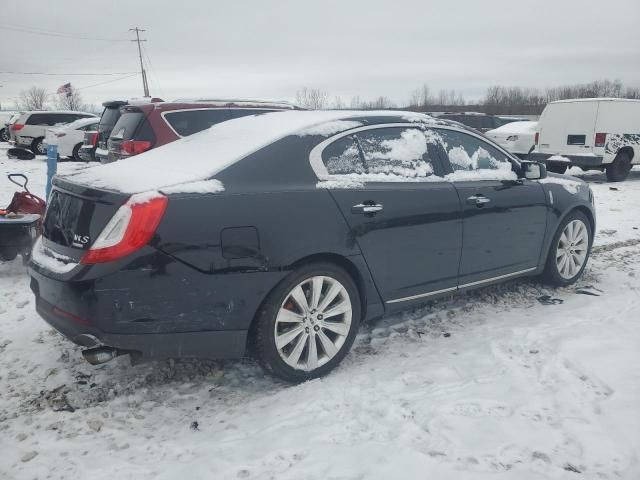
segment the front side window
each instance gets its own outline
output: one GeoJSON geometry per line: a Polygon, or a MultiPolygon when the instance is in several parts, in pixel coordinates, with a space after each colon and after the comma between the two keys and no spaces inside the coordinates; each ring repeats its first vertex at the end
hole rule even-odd
{"type": "Polygon", "coordinates": [[[458,131],[441,129],[437,129],[449,158],[450,163],[454,171],[500,170],[501,171],[511,172],[512,168],[511,163],[508,157],[491,145],[477,137],[458,131]]]}
{"type": "Polygon", "coordinates": [[[353,136],[343,137],[328,145],[322,152],[322,159],[327,171],[331,175],[364,174],[365,170],[364,163],[357,145],[353,136]]]}
{"type": "Polygon", "coordinates": [[[414,128],[400,128],[387,128],[365,131],[356,134],[364,155],[365,165],[368,173],[375,174],[395,175],[403,177],[425,177],[433,173],[433,167],[427,156],[428,145],[427,138],[422,130],[414,128]]]}

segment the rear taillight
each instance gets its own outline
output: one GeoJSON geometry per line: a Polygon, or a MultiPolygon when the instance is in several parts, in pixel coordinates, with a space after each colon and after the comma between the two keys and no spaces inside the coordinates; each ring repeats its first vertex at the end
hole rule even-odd
{"type": "Polygon", "coordinates": [[[93,132],[90,137],[89,144],[94,147],[95,147],[98,145],[99,137],[99,133],[97,132],[93,132]]]}
{"type": "Polygon", "coordinates": [[[606,142],[606,138],[607,134],[605,133],[596,133],[595,135],[595,139],[594,146],[597,147],[604,147],[606,142]]]}
{"type": "Polygon", "coordinates": [[[103,263],[118,260],[140,249],[149,243],[155,232],[164,214],[168,201],[167,197],[157,194],[150,196],[146,194],[133,195],[123,206],[121,206],[102,231],[91,247],[81,259],[80,263],[85,264],[103,263]]]}
{"type": "Polygon", "coordinates": [[[534,141],[535,145],[538,145],[539,139],[539,132],[536,132],[535,134],[534,141]]]}
{"type": "Polygon", "coordinates": [[[127,140],[122,142],[120,148],[122,154],[127,155],[136,155],[144,152],[148,150],[152,147],[152,143],[148,141],[131,140],[127,140]]]}
{"type": "Polygon", "coordinates": [[[11,125],[11,130],[16,131],[21,130],[26,125],[22,124],[15,123],[11,125]]]}

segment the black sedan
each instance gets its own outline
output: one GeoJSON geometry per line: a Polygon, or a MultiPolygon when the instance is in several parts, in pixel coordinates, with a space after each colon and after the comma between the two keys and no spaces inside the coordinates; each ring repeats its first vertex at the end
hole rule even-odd
{"type": "Polygon", "coordinates": [[[88,348],[82,353],[91,363],[101,363],[125,352],[136,360],[172,357],[232,358],[252,351],[268,371],[286,380],[300,381],[329,373],[349,351],[360,323],[446,295],[523,276],[539,276],[555,286],[574,283],[585,270],[596,226],[592,192],[586,184],[574,178],[547,174],[543,165],[517,159],[481,135],[458,124],[406,112],[280,112],[237,119],[137,157],[54,179],[41,239],[34,248],[30,269],[38,314],[72,341],[88,348]]]}

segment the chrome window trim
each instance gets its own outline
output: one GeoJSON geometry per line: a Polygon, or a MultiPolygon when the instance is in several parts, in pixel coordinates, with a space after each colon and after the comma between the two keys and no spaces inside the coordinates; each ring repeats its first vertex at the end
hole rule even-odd
{"type": "Polygon", "coordinates": [[[516,276],[535,271],[537,267],[530,268],[490,278],[464,284],[457,286],[416,295],[386,301],[385,303],[390,304],[412,300],[454,291],[491,282],[516,276]]]}
{"type": "Polygon", "coordinates": [[[466,129],[454,126],[419,122],[396,122],[392,123],[368,125],[353,128],[336,134],[322,141],[312,149],[309,155],[310,166],[319,180],[326,180],[339,178],[344,175],[329,174],[322,159],[322,154],[325,148],[330,144],[344,137],[363,131],[393,127],[417,128],[421,130],[432,129],[445,129],[469,135],[495,148],[513,162],[521,169],[521,164],[517,158],[513,155],[483,135],[466,129]]]}

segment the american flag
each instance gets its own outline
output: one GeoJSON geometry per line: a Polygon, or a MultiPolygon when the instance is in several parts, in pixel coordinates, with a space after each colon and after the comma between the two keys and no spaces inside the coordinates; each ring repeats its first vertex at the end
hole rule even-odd
{"type": "Polygon", "coordinates": [[[70,95],[72,91],[72,88],[70,83],[67,83],[62,85],[58,88],[56,93],[59,94],[65,94],[70,95]]]}

